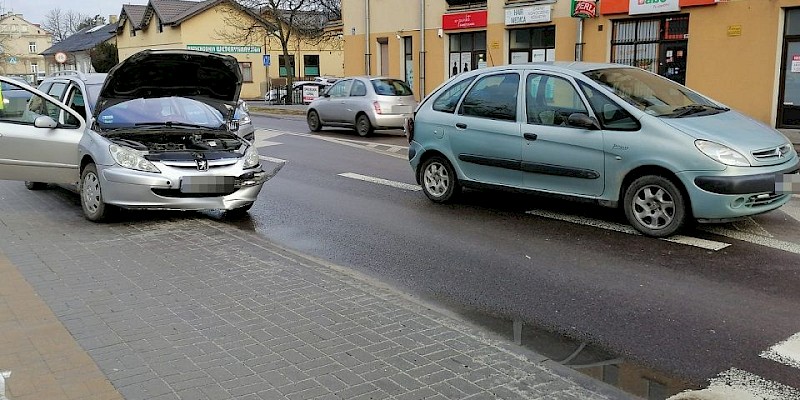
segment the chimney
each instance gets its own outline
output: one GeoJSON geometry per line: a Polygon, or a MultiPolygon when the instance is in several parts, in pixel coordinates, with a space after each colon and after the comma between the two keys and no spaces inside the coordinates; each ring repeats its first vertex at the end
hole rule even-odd
{"type": "Polygon", "coordinates": [[[118,16],[116,15],[109,15],[109,16],[108,20],[109,24],[113,24],[117,22],[118,20],[118,16]]]}

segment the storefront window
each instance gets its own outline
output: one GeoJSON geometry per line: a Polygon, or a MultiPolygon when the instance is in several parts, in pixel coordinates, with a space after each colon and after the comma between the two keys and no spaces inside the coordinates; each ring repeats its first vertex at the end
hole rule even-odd
{"type": "Polygon", "coordinates": [[[651,19],[615,21],[613,27],[611,62],[635,66],[666,77],[681,84],[685,83],[689,16],[683,15],[671,17],[651,19]]]}
{"type": "Polygon", "coordinates": [[[449,51],[449,64],[450,76],[458,75],[457,74],[486,66],[486,31],[480,31],[478,32],[473,32],[454,34],[449,35],[450,46],[449,51]]]}
{"type": "Polygon", "coordinates": [[[294,71],[295,61],[293,55],[289,56],[289,65],[287,68],[286,60],[283,55],[279,55],[279,77],[287,77],[287,71],[290,71],[290,75],[294,77],[295,76],[294,71]]]}
{"type": "Polygon", "coordinates": [[[315,77],[320,76],[319,55],[303,55],[304,71],[304,76],[309,77],[315,77]]]}
{"type": "Polygon", "coordinates": [[[532,62],[555,61],[555,26],[542,27],[522,29],[509,30],[510,41],[509,52],[509,59],[511,64],[518,64],[532,62]]]}

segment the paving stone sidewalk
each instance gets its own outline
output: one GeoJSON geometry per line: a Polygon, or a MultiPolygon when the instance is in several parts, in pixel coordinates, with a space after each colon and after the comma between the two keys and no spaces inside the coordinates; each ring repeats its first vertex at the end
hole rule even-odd
{"type": "MultiPolygon", "coordinates": [[[[0,251],[25,279],[119,393],[126,399],[560,399],[592,400],[629,398],[615,389],[496,338],[491,334],[350,270],[297,254],[225,221],[190,213],[136,213],[102,225],[83,220],[76,196],[59,189],[29,193],[21,183],[0,181],[0,251]]],[[[18,377],[15,365],[0,365],[0,371],[11,370],[14,375],[5,382],[12,399],[18,377]]]]}

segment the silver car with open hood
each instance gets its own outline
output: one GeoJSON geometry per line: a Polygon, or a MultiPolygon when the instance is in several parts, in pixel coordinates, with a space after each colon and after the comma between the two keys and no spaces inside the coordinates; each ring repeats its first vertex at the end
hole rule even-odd
{"type": "Polygon", "coordinates": [[[58,100],[29,87],[25,87],[33,96],[22,116],[7,116],[0,110],[0,178],[76,185],[86,219],[97,221],[104,219],[115,206],[130,209],[224,210],[229,214],[245,213],[256,200],[264,182],[273,176],[279,168],[269,172],[263,170],[255,146],[235,134],[232,120],[243,79],[237,61],[229,56],[186,50],[144,50],[125,60],[110,71],[101,90],[89,126],[83,118],[58,100]]]}

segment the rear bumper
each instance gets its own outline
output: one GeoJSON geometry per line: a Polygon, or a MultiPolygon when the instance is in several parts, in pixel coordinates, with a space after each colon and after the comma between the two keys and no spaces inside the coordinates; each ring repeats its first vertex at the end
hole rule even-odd
{"type": "Polygon", "coordinates": [[[374,119],[373,124],[376,128],[381,129],[403,129],[406,118],[412,117],[412,114],[374,114],[373,117],[374,119]]]}

